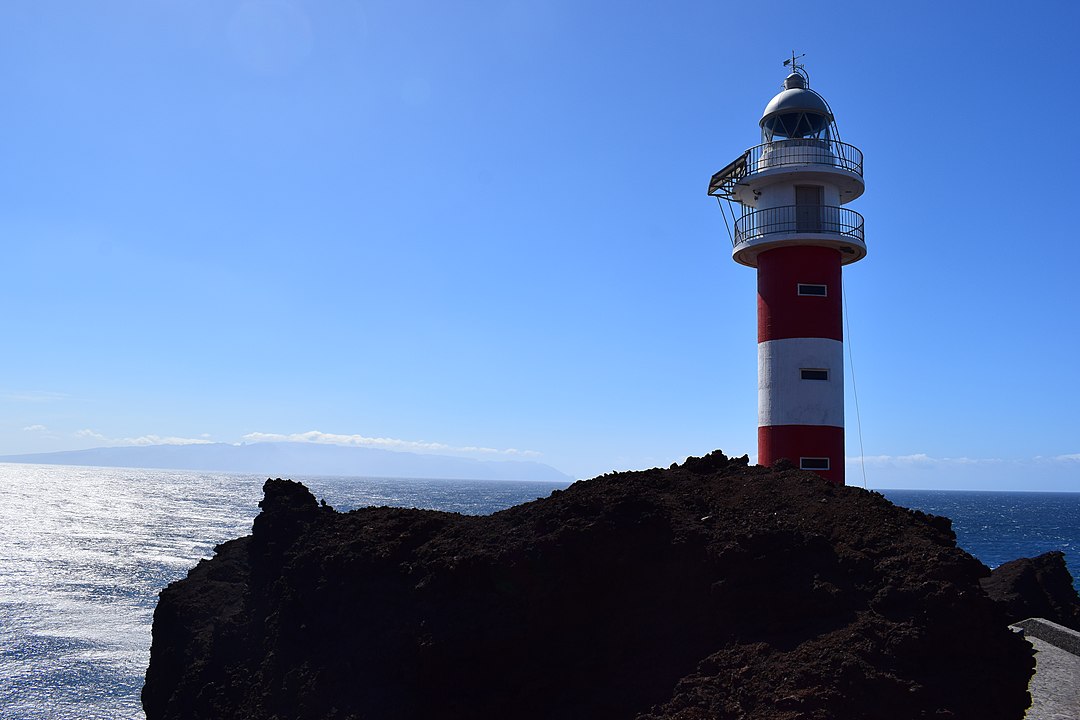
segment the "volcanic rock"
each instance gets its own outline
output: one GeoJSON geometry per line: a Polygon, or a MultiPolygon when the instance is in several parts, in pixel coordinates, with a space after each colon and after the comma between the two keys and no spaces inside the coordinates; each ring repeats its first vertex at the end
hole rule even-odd
{"type": "Polygon", "coordinates": [[[301,484],[268,479],[253,535],[228,542],[159,596],[143,702],[148,720],[213,718],[460,719],[468,718],[573,719],[635,718],[825,720],[941,718],[1020,719],[1029,702],[1027,684],[1034,665],[1030,645],[1008,629],[1004,612],[978,586],[987,568],[957,547],[948,520],[896,507],[879,494],[830,484],[810,472],[753,467],[717,452],[671,468],[603,475],[530,503],[480,518],[423,510],[368,508],[342,514],[318,505],[301,484]]]}
{"type": "Polygon", "coordinates": [[[1004,606],[1010,622],[1034,617],[1043,618],[1080,632],[1080,600],[1065,561],[1064,553],[1057,551],[1052,551],[1033,558],[1022,558],[1002,564],[981,581],[982,586],[990,597],[1004,606]]]}

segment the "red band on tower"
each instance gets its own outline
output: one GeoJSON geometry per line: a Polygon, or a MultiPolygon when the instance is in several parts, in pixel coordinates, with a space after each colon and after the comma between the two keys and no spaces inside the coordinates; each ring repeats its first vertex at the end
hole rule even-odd
{"type": "Polygon", "coordinates": [[[762,252],[758,257],[758,342],[787,338],[808,337],[827,338],[842,341],[842,311],[841,260],[839,251],[829,247],[791,246],[762,252]],[[825,295],[799,294],[799,285],[813,285],[815,291],[823,285],[825,295]]]}
{"type": "Polygon", "coordinates": [[[800,467],[802,459],[829,458],[829,470],[814,470],[829,481],[842,485],[845,481],[845,466],[844,459],[845,449],[844,428],[828,426],[781,425],[758,428],[758,464],[768,466],[783,458],[790,460],[796,468],[800,467]]]}

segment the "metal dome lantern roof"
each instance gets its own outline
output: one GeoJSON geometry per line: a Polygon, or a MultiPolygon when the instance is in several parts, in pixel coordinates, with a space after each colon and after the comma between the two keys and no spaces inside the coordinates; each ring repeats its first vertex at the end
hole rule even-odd
{"type": "Polygon", "coordinates": [[[762,129],[764,141],[768,142],[778,138],[820,138],[828,135],[829,128],[834,118],[827,103],[822,96],[809,88],[806,77],[798,72],[793,72],[784,80],[784,89],[770,100],[765,109],[759,124],[762,129]]]}

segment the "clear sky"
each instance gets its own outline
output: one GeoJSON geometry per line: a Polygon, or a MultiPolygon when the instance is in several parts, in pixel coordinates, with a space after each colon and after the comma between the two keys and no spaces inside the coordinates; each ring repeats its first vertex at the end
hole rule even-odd
{"type": "MultiPolygon", "coordinates": [[[[444,2],[313,0],[13,0],[0,4],[0,87],[4,88],[0,186],[3,281],[0,285],[0,455],[119,444],[288,438],[546,462],[577,477],[666,464],[715,449],[754,456],[756,440],[756,274],[732,261],[722,214],[705,190],[710,175],[760,140],[757,120],[786,74],[780,62],[795,49],[836,114],[842,138],[865,152],[867,193],[850,206],[865,216],[869,257],[844,271],[868,486],[1080,490],[1080,357],[1078,197],[1080,65],[1075,47],[1080,5],[1068,2],[767,3],[546,1],[444,2]]],[[[848,371],[848,482],[861,485],[860,438],[848,371]]]]}

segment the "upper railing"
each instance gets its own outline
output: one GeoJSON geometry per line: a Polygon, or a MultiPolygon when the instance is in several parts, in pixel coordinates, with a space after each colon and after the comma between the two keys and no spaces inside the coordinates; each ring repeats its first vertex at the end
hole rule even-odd
{"type": "Polygon", "coordinates": [[[770,235],[793,234],[832,235],[855,240],[864,245],[864,219],[859,213],[843,207],[812,205],[769,207],[746,213],[736,221],[733,242],[735,247],[770,235]]]}
{"type": "Polygon", "coordinates": [[[848,171],[863,177],[863,156],[860,150],[854,146],[835,140],[800,138],[774,141],[753,147],[712,177],[708,194],[729,199],[735,186],[742,178],[770,169],[788,166],[821,165],[848,171]]]}

